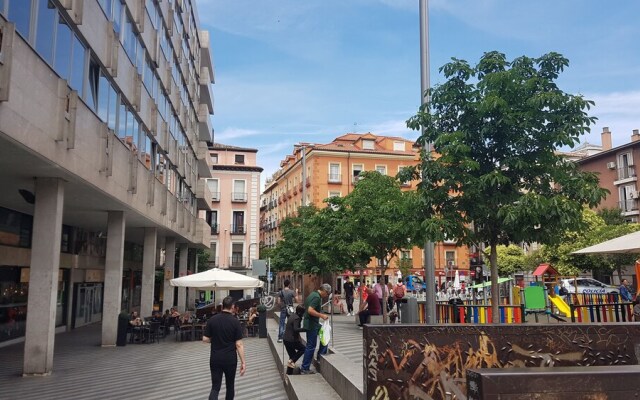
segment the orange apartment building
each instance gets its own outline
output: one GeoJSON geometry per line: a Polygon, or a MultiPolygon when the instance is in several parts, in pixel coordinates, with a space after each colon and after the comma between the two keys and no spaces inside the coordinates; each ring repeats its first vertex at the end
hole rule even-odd
{"type": "MultiPolygon", "coordinates": [[[[361,134],[347,133],[326,144],[300,143],[294,146],[293,153],[287,156],[281,161],[280,168],[266,182],[260,205],[260,246],[274,247],[280,236],[279,225],[282,220],[296,213],[298,208],[304,204],[324,207],[323,199],[335,196],[345,196],[351,192],[361,172],[375,170],[383,174],[394,176],[404,167],[415,165],[419,162],[419,148],[414,146],[414,142],[400,137],[380,136],[370,133],[361,134]]],[[[455,270],[459,270],[461,276],[469,280],[469,251],[467,247],[457,247],[454,242],[436,243],[435,252],[436,281],[441,282],[454,277],[455,270]]],[[[411,259],[413,267],[412,273],[422,275],[424,270],[423,250],[417,248],[403,249],[401,257],[411,259]]],[[[381,271],[377,267],[381,260],[371,259],[366,275],[368,282],[381,271]]],[[[397,264],[393,259],[385,272],[391,279],[396,276],[397,264]]],[[[415,190],[415,182],[410,182],[403,185],[403,190],[415,190]]]]}

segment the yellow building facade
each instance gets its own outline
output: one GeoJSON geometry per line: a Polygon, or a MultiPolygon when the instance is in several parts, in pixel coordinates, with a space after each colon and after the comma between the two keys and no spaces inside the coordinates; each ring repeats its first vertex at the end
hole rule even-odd
{"type": "MultiPolygon", "coordinates": [[[[376,135],[371,133],[358,134],[349,132],[326,144],[300,143],[294,146],[293,153],[288,155],[281,161],[280,168],[267,180],[261,200],[260,215],[260,242],[263,247],[274,247],[280,237],[280,222],[286,218],[295,215],[300,206],[305,205],[325,206],[324,199],[335,196],[346,196],[353,190],[361,172],[368,171],[377,171],[386,175],[394,176],[403,168],[419,164],[419,148],[415,146],[413,141],[398,137],[376,135]]],[[[460,276],[469,280],[469,252],[467,247],[457,247],[454,242],[436,243],[435,252],[436,283],[454,279],[455,270],[459,270],[460,276]]],[[[412,264],[412,273],[422,275],[424,270],[423,252],[419,247],[402,249],[400,257],[410,259],[412,264]]],[[[373,258],[370,262],[365,275],[368,281],[380,273],[379,264],[383,261],[373,258]]],[[[392,260],[384,273],[393,281],[398,269],[397,260],[392,260]]],[[[415,190],[417,182],[408,182],[402,185],[402,190],[415,190]]]]}

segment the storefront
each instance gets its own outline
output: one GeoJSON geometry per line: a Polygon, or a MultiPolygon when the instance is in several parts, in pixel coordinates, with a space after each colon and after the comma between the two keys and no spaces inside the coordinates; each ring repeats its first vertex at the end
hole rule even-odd
{"type": "MultiPolygon", "coordinates": [[[[25,335],[29,286],[29,282],[30,268],[26,267],[0,266],[0,342],[19,338],[25,335]]],[[[69,279],[70,275],[68,269],[60,269],[59,275],[56,308],[56,327],[65,325],[67,321],[67,312],[69,293],[69,279]]]]}

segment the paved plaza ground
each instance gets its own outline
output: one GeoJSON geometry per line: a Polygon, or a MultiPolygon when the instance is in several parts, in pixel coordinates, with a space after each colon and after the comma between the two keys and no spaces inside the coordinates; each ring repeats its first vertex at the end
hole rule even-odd
{"type": "MultiPolygon", "coordinates": [[[[20,343],[0,349],[0,399],[138,399],[207,399],[210,388],[210,377],[208,364],[209,346],[198,341],[176,342],[172,334],[158,343],[146,344],[128,344],[124,347],[114,347],[104,348],[100,346],[101,324],[96,324],[56,335],[53,374],[45,377],[21,377],[24,344],[20,343]]],[[[277,364],[269,348],[267,340],[256,337],[249,337],[244,340],[247,359],[247,371],[245,375],[236,379],[236,399],[287,399],[280,373],[282,366],[277,364]]],[[[354,368],[362,368],[362,331],[355,325],[355,317],[334,314],[334,348],[354,362],[354,368]]],[[[277,336],[277,322],[269,320],[269,333],[277,336]]],[[[224,384],[219,399],[224,399],[225,388],[224,384]]],[[[286,353],[283,345],[277,352],[286,353]]]]}

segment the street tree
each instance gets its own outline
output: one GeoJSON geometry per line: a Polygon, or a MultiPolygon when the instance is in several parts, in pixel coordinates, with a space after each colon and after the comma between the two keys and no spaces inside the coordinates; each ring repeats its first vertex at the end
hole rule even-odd
{"type": "Polygon", "coordinates": [[[497,253],[498,273],[503,276],[512,274],[518,271],[522,271],[525,264],[525,255],[523,250],[519,245],[511,244],[507,246],[503,245],[497,246],[497,253]]]}
{"type": "MultiPolygon", "coordinates": [[[[486,245],[491,266],[491,293],[498,294],[497,245],[525,242],[553,243],[568,227],[578,228],[582,223],[581,213],[583,205],[596,206],[606,194],[606,190],[599,187],[596,174],[578,170],[576,166],[555,153],[557,148],[575,146],[596,119],[587,114],[593,102],[561,90],[555,81],[568,64],[568,60],[558,53],[549,53],[537,58],[522,56],[509,62],[501,52],[493,51],[484,54],[475,66],[455,58],[440,69],[447,81],[429,91],[429,102],[406,122],[409,129],[424,129],[417,142],[423,148],[431,146],[432,152],[422,151],[420,165],[410,171],[415,179],[421,179],[418,189],[422,199],[421,216],[422,228],[432,241],[455,238],[459,243],[486,245]]],[[[492,301],[493,323],[499,322],[498,301],[492,301]]]]}
{"type": "MultiPolygon", "coordinates": [[[[363,252],[368,252],[368,257],[374,257],[379,260],[379,267],[383,278],[392,259],[396,258],[402,249],[411,247],[414,243],[418,226],[414,223],[412,218],[413,192],[403,192],[400,187],[400,182],[394,178],[374,171],[362,172],[353,191],[341,199],[334,199],[335,205],[345,216],[343,220],[343,227],[351,239],[359,243],[363,252]]],[[[387,321],[387,298],[389,294],[385,287],[383,298],[383,321],[387,321]]]]}
{"type": "Polygon", "coordinates": [[[614,223],[609,224],[598,214],[591,210],[585,210],[583,214],[587,224],[583,229],[566,231],[559,242],[542,246],[537,257],[545,262],[549,262],[563,275],[571,276],[576,275],[583,271],[590,271],[599,274],[609,275],[616,272],[620,280],[622,279],[622,267],[635,264],[636,254],[572,254],[574,251],[640,230],[640,225],[627,223],[619,224],[615,218],[609,221],[614,223]]]}

